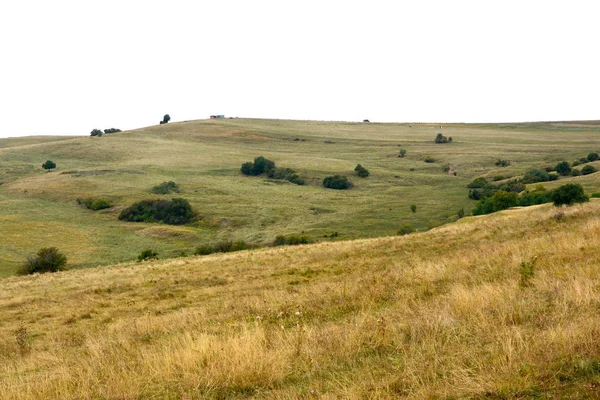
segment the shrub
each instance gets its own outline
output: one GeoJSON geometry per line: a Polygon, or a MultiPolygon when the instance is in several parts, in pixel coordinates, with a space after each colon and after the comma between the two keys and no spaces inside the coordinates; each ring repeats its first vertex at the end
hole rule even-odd
{"type": "Polygon", "coordinates": [[[572,170],[568,162],[567,161],[563,161],[559,163],[558,163],[555,168],[554,170],[563,176],[566,176],[570,174],[572,170]]]}
{"type": "Polygon", "coordinates": [[[576,169],[573,169],[571,173],[571,176],[579,176],[581,175],[581,171],[576,169]]]}
{"type": "Polygon", "coordinates": [[[550,192],[546,191],[546,190],[542,185],[538,185],[533,191],[527,192],[522,195],[519,199],[518,206],[528,206],[542,204],[547,203],[552,201],[550,197],[550,192]]]}
{"type": "Polygon", "coordinates": [[[260,156],[255,158],[254,162],[247,162],[242,164],[241,169],[242,174],[247,175],[255,176],[260,175],[264,173],[268,173],[271,170],[275,168],[275,164],[273,161],[269,160],[262,156],[260,156]]]}
{"type": "Polygon", "coordinates": [[[478,215],[487,214],[503,210],[512,207],[517,206],[519,201],[517,193],[501,190],[497,192],[491,197],[488,197],[480,200],[473,211],[473,215],[478,215]]]}
{"type": "Polygon", "coordinates": [[[502,167],[506,167],[510,165],[510,161],[501,159],[498,159],[495,163],[496,166],[502,167]]]}
{"type": "Polygon", "coordinates": [[[165,114],[162,121],[160,121],[160,124],[165,124],[169,122],[171,118],[169,114],[165,114]]]}
{"type": "Polygon", "coordinates": [[[56,168],[56,163],[50,160],[47,160],[46,162],[42,164],[42,168],[48,170],[48,169],[52,169],[56,168]]]}
{"type": "Polygon", "coordinates": [[[526,172],[523,177],[521,181],[525,184],[526,184],[549,181],[550,179],[547,171],[536,169],[531,169],[526,172]]]}
{"type": "Polygon", "coordinates": [[[443,143],[448,143],[449,141],[450,140],[441,133],[438,133],[435,139],[434,138],[434,142],[438,144],[443,143]]]}
{"type": "Polygon", "coordinates": [[[49,248],[43,248],[38,251],[35,257],[33,256],[28,256],[25,262],[21,267],[18,273],[23,275],[37,273],[56,272],[64,269],[67,262],[67,257],[63,254],[55,247],[51,247],[49,248]]]}
{"type": "Polygon", "coordinates": [[[560,206],[564,204],[568,205],[572,205],[574,203],[579,203],[586,202],[590,199],[585,194],[582,186],[578,184],[569,183],[569,184],[564,185],[557,188],[552,191],[551,198],[555,206],[560,206]]]}
{"type": "Polygon", "coordinates": [[[587,157],[587,160],[591,162],[596,161],[600,159],[600,155],[598,153],[594,152],[590,153],[589,153],[587,157]]]}
{"type": "Polygon", "coordinates": [[[286,236],[282,235],[278,235],[275,239],[272,244],[273,246],[292,245],[308,244],[314,242],[309,236],[303,235],[292,235],[286,236]]]}
{"type": "Polygon", "coordinates": [[[593,192],[591,195],[592,198],[600,198],[600,192],[593,192]]]}
{"type": "Polygon", "coordinates": [[[163,222],[167,224],[179,225],[191,222],[194,219],[195,215],[188,201],[182,198],[174,198],[171,200],[145,200],[138,202],[123,210],[119,216],[120,220],[135,222],[163,222]]]}
{"type": "Polygon", "coordinates": [[[536,258],[531,261],[527,262],[525,261],[521,262],[519,270],[520,276],[520,280],[519,285],[523,288],[527,287],[532,286],[531,280],[534,276],[534,269],[536,258]]]}
{"type": "Polygon", "coordinates": [[[296,174],[294,170],[287,168],[273,168],[267,171],[267,175],[269,178],[276,179],[283,179],[295,184],[299,185],[303,185],[305,183],[303,179],[296,174]]]}
{"type": "Polygon", "coordinates": [[[582,175],[586,175],[597,172],[597,169],[592,165],[586,165],[581,169],[581,173],[582,175]]]}
{"type": "Polygon", "coordinates": [[[461,208],[458,212],[457,215],[458,219],[459,219],[463,218],[465,214],[464,209],[465,208],[461,208]]]}
{"type": "Polygon", "coordinates": [[[472,182],[467,185],[467,188],[475,189],[476,188],[482,188],[488,185],[488,181],[483,177],[477,177],[479,178],[475,178],[472,182]]]}
{"type": "Polygon", "coordinates": [[[163,182],[159,185],[155,186],[151,189],[151,192],[157,194],[164,194],[179,193],[182,191],[176,183],[172,181],[167,181],[169,182],[163,182]]]}
{"type": "Polygon", "coordinates": [[[219,242],[212,245],[204,244],[196,248],[194,255],[207,255],[220,252],[223,253],[239,251],[243,250],[250,249],[257,246],[251,245],[242,240],[239,240],[234,242],[230,240],[226,240],[219,242]]]}
{"type": "Polygon", "coordinates": [[[147,250],[142,251],[138,257],[138,261],[142,261],[152,259],[156,259],[158,255],[159,254],[150,249],[145,249],[147,250]]]}
{"type": "Polygon", "coordinates": [[[76,200],[78,204],[83,206],[89,209],[96,211],[103,209],[106,209],[112,207],[112,203],[109,201],[105,199],[101,198],[93,198],[83,199],[79,198],[76,200]]]}
{"type": "Polygon", "coordinates": [[[401,228],[397,231],[397,235],[403,236],[404,235],[410,234],[415,232],[415,230],[411,225],[407,224],[400,227],[401,228]]]}
{"type": "Polygon", "coordinates": [[[405,157],[407,150],[405,149],[401,149],[399,153],[399,156],[397,157],[403,158],[405,157]]]}
{"type": "Polygon", "coordinates": [[[359,177],[364,178],[368,177],[370,173],[369,172],[366,168],[362,167],[361,164],[358,164],[355,168],[354,170],[359,177]]]}
{"type": "Polygon", "coordinates": [[[413,205],[410,205],[410,209],[412,213],[416,213],[417,207],[415,204],[411,204],[413,205]]]}
{"type": "Polygon", "coordinates": [[[103,132],[99,129],[93,129],[90,134],[90,136],[98,136],[98,137],[102,136],[103,132]]]}
{"type": "Polygon", "coordinates": [[[109,129],[104,129],[104,133],[106,134],[110,134],[114,133],[123,132],[119,129],[115,128],[107,128],[109,129]]]}
{"type": "Polygon", "coordinates": [[[338,175],[333,175],[335,176],[330,176],[325,178],[323,182],[323,186],[327,188],[339,190],[342,190],[347,189],[351,187],[351,184],[346,177],[338,175]]]}
{"type": "Polygon", "coordinates": [[[434,163],[436,161],[433,157],[429,156],[427,156],[424,160],[424,162],[429,163],[434,163]]]}

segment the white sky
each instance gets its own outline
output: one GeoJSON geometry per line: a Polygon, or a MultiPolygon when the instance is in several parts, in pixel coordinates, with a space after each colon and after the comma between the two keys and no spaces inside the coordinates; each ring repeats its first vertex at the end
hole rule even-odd
{"type": "Polygon", "coordinates": [[[130,129],[157,124],[167,112],[174,121],[206,118],[211,114],[246,117],[361,121],[366,118],[374,122],[480,122],[599,119],[600,71],[598,52],[600,33],[600,1],[477,0],[317,1],[216,0],[212,1],[62,0],[8,0],[0,2],[0,109],[2,113],[0,137],[46,134],[69,134],[88,135],[93,128],[130,129]]]}

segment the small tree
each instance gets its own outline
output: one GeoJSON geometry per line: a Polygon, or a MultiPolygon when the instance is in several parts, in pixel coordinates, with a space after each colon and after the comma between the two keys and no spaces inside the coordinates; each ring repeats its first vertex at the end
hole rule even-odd
{"type": "Polygon", "coordinates": [[[555,168],[555,171],[559,173],[560,175],[565,176],[569,175],[572,171],[572,170],[568,162],[567,161],[563,161],[559,163],[558,163],[555,168]]]}
{"type": "Polygon", "coordinates": [[[160,121],[160,124],[167,124],[170,120],[171,118],[169,114],[165,114],[162,121],[160,121]]]}
{"type": "Polygon", "coordinates": [[[551,192],[551,199],[556,207],[560,206],[564,204],[568,205],[572,205],[574,203],[581,203],[589,201],[588,195],[585,195],[582,185],[570,183],[559,187],[551,192]]]}
{"type": "Polygon", "coordinates": [[[413,205],[410,205],[410,209],[412,213],[416,213],[417,207],[415,204],[411,204],[413,205]]]}
{"type": "Polygon", "coordinates": [[[48,169],[52,169],[56,168],[56,163],[50,160],[47,160],[46,162],[42,164],[42,168],[48,170],[48,169]]]}
{"type": "Polygon", "coordinates": [[[157,253],[151,249],[147,249],[143,251],[142,251],[138,257],[138,261],[143,261],[151,259],[157,259],[158,253],[157,253]]]}
{"type": "Polygon", "coordinates": [[[36,256],[28,256],[25,261],[18,273],[23,275],[37,273],[56,272],[63,269],[67,262],[67,257],[63,254],[55,247],[48,248],[43,248],[38,251],[36,256]]]}
{"type": "Polygon", "coordinates": [[[591,162],[596,161],[600,159],[600,155],[598,153],[594,152],[590,153],[589,153],[587,157],[587,160],[591,162]]]}
{"type": "Polygon", "coordinates": [[[362,167],[361,164],[358,164],[355,168],[354,170],[359,177],[364,178],[368,177],[370,173],[369,172],[366,168],[362,167]]]}
{"type": "Polygon", "coordinates": [[[443,135],[442,133],[438,133],[434,141],[435,143],[439,144],[444,143],[448,143],[448,138],[443,135]]]}
{"type": "Polygon", "coordinates": [[[114,133],[123,132],[120,129],[116,128],[107,128],[109,129],[104,129],[104,133],[106,134],[110,134],[114,133]]]}
{"type": "Polygon", "coordinates": [[[102,136],[103,132],[99,129],[93,129],[90,134],[92,136],[102,136]]]}
{"type": "Polygon", "coordinates": [[[581,174],[583,175],[587,175],[598,171],[597,170],[593,165],[585,165],[581,170],[581,174]]]}
{"type": "Polygon", "coordinates": [[[407,150],[405,149],[401,149],[399,153],[399,156],[397,157],[403,158],[405,157],[407,150]]]}
{"type": "Polygon", "coordinates": [[[346,177],[338,175],[333,175],[335,176],[330,176],[325,178],[323,182],[323,186],[327,188],[339,190],[342,190],[347,189],[351,187],[351,184],[346,177]]]}

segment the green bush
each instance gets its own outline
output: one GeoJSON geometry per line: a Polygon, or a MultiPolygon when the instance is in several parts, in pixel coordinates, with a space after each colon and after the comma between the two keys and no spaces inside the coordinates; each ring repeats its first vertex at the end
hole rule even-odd
{"type": "Polygon", "coordinates": [[[172,181],[167,181],[169,182],[163,182],[159,185],[155,186],[151,189],[151,192],[157,194],[164,194],[179,193],[182,191],[176,183],[172,181]]]}
{"type": "Polygon", "coordinates": [[[309,236],[303,235],[292,235],[286,236],[282,235],[278,235],[272,243],[273,246],[292,245],[308,244],[314,242],[309,236]]]}
{"type": "Polygon", "coordinates": [[[97,136],[99,137],[103,135],[103,132],[99,129],[93,129],[90,134],[90,136],[97,136]]]}
{"type": "Polygon", "coordinates": [[[452,140],[446,137],[441,133],[439,133],[436,135],[436,139],[435,137],[434,142],[438,144],[451,142],[452,140]]]}
{"type": "Polygon", "coordinates": [[[112,203],[106,199],[100,198],[91,198],[83,199],[79,198],[76,200],[78,204],[83,206],[89,209],[96,211],[112,207],[112,203]]]}
{"type": "Polygon", "coordinates": [[[260,156],[255,158],[254,162],[246,162],[242,164],[241,169],[242,174],[246,175],[255,176],[260,175],[264,173],[268,173],[271,170],[275,168],[275,164],[273,161],[269,160],[262,156],[260,156]]]}
{"type": "Polygon", "coordinates": [[[480,200],[473,211],[473,215],[480,215],[487,214],[503,210],[508,208],[513,207],[518,205],[519,199],[518,194],[514,192],[507,192],[503,190],[500,190],[490,197],[485,198],[480,200]]]}
{"type": "Polygon", "coordinates": [[[482,188],[488,185],[489,182],[483,177],[477,177],[479,178],[475,178],[472,182],[467,185],[467,188],[475,189],[478,188],[482,188]]]}
{"type": "Polygon", "coordinates": [[[417,207],[415,204],[411,204],[410,207],[410,209],[412,213],[416,213],[417,207]]]}
{"type": "Polygon", "coordinates": [[[18,271],[18,274],[24,275],[36,273],[56,272],[64,269],[67,262],[67,257],[63,254],[55,247],[51,247],[49,248],[43,248],[38,251],[35,257],[33,256],[28,256],[25,262],[18,271]]]}
{"type": "Polygon", "coordinates": [[[563,161],[559,163],[558,163],[554,169],[557,172],[561,175],[564,176],[566,176],[570,174],[572,170],[568,162],[567,161],[563,161]]]}
{"type": "Polygon", "coordinates": [[[48,169],[52,169],[56,168],[56,163],[50,160],[47,160],[46,162],[42,164],[42,168],[48,170],[48,169]]]}
{"type": "Polygon", "coordinates": [[[145,249],[147,250],[142,251],[138,257],[138,261],[142,261],[152,259],[157,259],[158,253],[157,253],[150,249],[145,249]]]}
{"type": "Polygon", "coordinates": [[[351,187],[351,183],[346,177],[338,175],[333,175],[335,176],[330,176],[325,178],[323,182],[323,186],[327,188],[339,190],[342,190],[347,189],[351,187]]]}
{"type": "Polygon", "coordinates": [[[581,175],[581,171],[576,169],[573,169],[571,172],[571,176],[579,176],[581,175]]]}
{"type": "Polygon", "coordinates": [[[405,149],[401,149],[399,152],[399,153],[398,157],[403,158],[404,158],[407,152],[407,150],[405,149]]]}
{"type": "Polygon", "coordinates": [[[410,234],[415,232],[415,230],[411,225],[407,224],[400,227],[401,228],[397,231],[397,235],[403,236],[404,235],[410,234]]]}
{"type": "Polygon", "coordinates": [[[567,205],[571,205],[574,203],[578,203],[587,202],[589,199],[587,195],[585,195],[584,190],[582,186],[578,184],[569,183],[569,184],[564,185],[557,188],[552,191],[551,198],[555,206],[567,205]]]}
{"type": "Polygon", "coordinates": [[[531,169],[526,172],[521,180],[523,184],[527,184],[541,182],[545,182],[550,180],[549,174],[546,171],[537,169],[531,169]]]}
{"type": "Polygon", "coordinates": [[[110,134],[114,133],[123,132],[119,129],[115,128],[107,128],[109,129],[104,129],[104,133],[106,134],[110,134]]]}
{"type": "Polygon", "coordinates": [[[369,171],[360,164],[358,164],[355,168],[354,170],[359,177],[364,178],[368,177],[370,173],[369,172],[369,171]]]}
{"type": "Polygon", "coordinates": [[[586,165],[581,169],[581,173],[582,175],[586,175],[597,172],[597,169],[592,165],[586,165]]]}
{"type": "Polygon", "coordinates": [[[171,200],[145,200],[138,202],[123,210],[119,216],[120,220],[135,222],[163,222],[167,224],[178,225],[189,223],[195,218],[195,214],[187,200],[182,198],[174,198],[171,200]]]}
{"type": "Polygon", "coordinates": [[[591,162],[596,161],[600,159],[600,155],[598,153],[594,152],[590,153],[589,153],[587,157],[587,160],[591,162]]]}
{"type": "Polygon", "coordinates": [[[169,114],[165,114],[162,121],[160,121],[160,124],[167,124],[170,120],[171,118],[169,114]]]}
{"type": "Polygon", "coordinates": [[[256,246],[251,245],[242,240],[239,240],[234,242],[230,240],[225,240],[212,245],[204,244],[196,248],[194,255],[207,255],[220,252],[223,253],[232,252],[250,249],[256,247],[256,246]]]}
{"type": "Polygon", "coordinates": [[[267,172],[267,176],[272,179],[282,179],[298,185],[302,185],[305,183],[303,179],[296,174],[294,170],[287,168],[272,168],[267,172]]]}
{"type": "Polygon", "coordinates": [[[496,166],[502,167],[506,167],[510,165],[510,161],[502,159],[498,159],[495,163],[496,166]]]}
{"type": "Polygon", "coordinates": [[[427,156],[424,160],[424,162],[429,163],[434,163],[436,161],[433,157],[429,156],[427,156]]]}
{"type": "Polygon", "coordinates": [[[600,198],[600,192],[593,192],[591,195],[592,198],[600,198]]]}

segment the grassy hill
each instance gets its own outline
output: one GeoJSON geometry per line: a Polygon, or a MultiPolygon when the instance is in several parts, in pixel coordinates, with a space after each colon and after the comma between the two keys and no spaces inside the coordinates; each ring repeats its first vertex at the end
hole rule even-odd
{"type": "MultiPolygon", "coordinates": [[[[134,260],[143,249],[152,248],[163,258],[192,253],[198,245],[223,240],[243,240],[253,243],[269,243],[278,235],[304,233],[321,242],[337,231],[336,240],[393,235],[402,225],[409,224],[422,231],[453,221],[461,207],[468,213],[475,203],[467,198],[467,184],[476,176],[518,176],[529,168],[553,166],[561,160],[575,160],[600,149],[599,125],[595,122],[505,124],[393,124],[237,119],[223,119],[174,123],[97,137],[0,140],[0,224],[2,231],[0,246],[0,276],[12,275],[25,256],[43,247],[56,246],[68,256],[70,267],[90,267],[134,260]],[[185,197],[203,218],[196,226],[178,226],[121,222],[117,218],[121,210],[137,200],[157,198],[185,197]],[[240,174],[240,165],[260,155],[274,160],[278,166],[292,168],[307,181],[305,186],[240,174]],[[327,190],[321,186],[323,178],[335,174],[347,175],[356,186],[348,191],[327,190]],[[76,198],[101,197],[112,201],[115,207],[94,213],[77,205],[76,198]],[[173,196],[158,196],[149,192],[154,185],[174,180],[184,192],[173,196]],[[359,162],[372,173],[366,180],[353,176],[353,169],[359,162]],[[452,144],[435,144],[433,140],[438,132],[454,139],[452,144]],[[40,166],[48,158],[59,165],[55,170],[45,171],[40,166]],[[497,159],[508,159],[512,164],[505,168],[495,166],[497,159]],[[398,158],[400,148],[408,150],[405,158],[398,158]],[[410,211],[411,204],[418,206],[415,214],[410,211]],[[435,159],[434,163],[423,162],[428,157],[435,159]]],[[[578,178],[586,182],[586,189],[592,191],[600,189],[596,174],[578,178]]]]}
{"type": "MultiPolygon", "coordinates": [[[[556,398],[588,399],[600,397],[600,282],[600,201],[565,208],[562,218],[550,204],[468,218],[415,235],[264,249],[31,276],[0,279],[0,399],[111,399],[348,398],[479,399],[556,398]]],[[[60,173],[50,173],[50,180],[64,191],[52,202],[69,205],[60,173]]],[[[150,182],[135,174],[130,185],[141,193],[150,182]]],[[[68,153],[87,143],[77,138],[68,150],[58,146],[54,151],[68,153]]],[[[98,179],[120,181],[109,174],[80,180],[92,184],[98,179]]],[[[30,193],[23,201],[43,201],[30,193]]],[[[105,223],[119,225],[103,214],[105,223]]],[[[120,140],[112,137],[101,145],[120,140]]]]}

